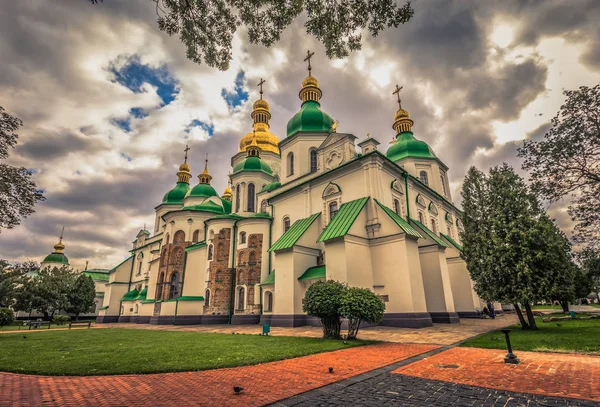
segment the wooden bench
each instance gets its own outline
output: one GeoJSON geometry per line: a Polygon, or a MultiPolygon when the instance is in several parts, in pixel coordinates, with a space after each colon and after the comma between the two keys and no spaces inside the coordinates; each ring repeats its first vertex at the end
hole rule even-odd
{"type": "MultiPolygon", "coordinates": [[[[52,324],[48,321],[35,321],[27,320],[26,322],[25,320],[22,326],[27,326],[30,331],[32,327],[35,329],[39,328],[39,327],[47,325],[49,327],[46,329],[50,329],[50,324],[52,324]]],[[[21,325],[20,328],[18,329],[21,329],[21,325]]]]}
{"type": "Polygon", "coordinates": [[[92,321],[91,320],[89,321],[84,321],[78,322],[80,321],[73,322],[69,322],[69,329],[71,329],[72,325],[87,325],[88,329],[92,326],[91,325],[92,321]]]}

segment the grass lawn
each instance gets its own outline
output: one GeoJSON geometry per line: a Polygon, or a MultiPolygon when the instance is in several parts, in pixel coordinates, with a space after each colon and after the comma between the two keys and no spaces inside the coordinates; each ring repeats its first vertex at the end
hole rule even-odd
{"type": "Polygon", "coordinates": [[[595,308],[600,308],[600,304],[595,304],[596,303],[592,304],[587,304],[595,308]]]}
{"type": "Polygon", "coordinates": [[[256,364],[373,343],[365,341],[350,341],[346,344],[339,340],[326,340],[314,338],[286,337],[159,331],[136,329],[87,329],[81,330],[37,332],[29,334],[25,331],[18,334],[0,334],[0,371],[50,375],[97,375],[191,371],[256,364]]]}
{"type": "MultiPolygon", "coordinates": [[[[510,327],[514,330],[510,334],[511,343],[514,350],[533,351],[576,352],[582,352],[600,355],[600,319],[584,320],[568,320],[543,323],[540,318],[535,318],[540,331],[524,331],[517,325],[510,327]]],[[[504,335],[499,331],[494,331],[473,339],[469,340],[460,346],[497,349],[506,349],[506,343],[504,335]]]]}
{"type": "Polygon", "coordinates": [[[562,310],[562,307],[559,305],[534,305],[533,307],[532,305],[532,310],[538,310],[553,309],[562,310]]]}

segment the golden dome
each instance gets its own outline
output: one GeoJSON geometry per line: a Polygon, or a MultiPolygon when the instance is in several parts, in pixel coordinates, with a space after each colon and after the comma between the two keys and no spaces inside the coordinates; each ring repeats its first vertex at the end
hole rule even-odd
{"type": "Polygon", "coordinates": [[[394,121],[393,128],[396,132],[398,134],[409,131],[412,131],[412,127],[414,123],[410,118],[410,114],[405,110],[401,106],[397,111],[394,116],[394,121]]]}
{"type": "Polygon", "coordinates": [[[64,251],[65,246],[62,242],[62,237],[59,242],[55,245],[54,246],[54,247],[56,253],[61,253],[63,249],[64,251]]]}
{"type": "Polygon", "coordinates": [[[270,109],[270,107],[267,101],[263,99],[259,99],[254,103],[253,108],[255,110],[264,110],[269,111],[270,109]]]}
{"type": "Polygon", "coordinates": [[[319,87],[319,84],[317,79],[311,75],[308,75],[302,82],[302,87],[307,87],[311,86],[315,87],[319,87]]]}
{"type": "Polygon", "coordinates": [[[303,103],[309,101],[313,101],[318,102],[322,96],[322,92],[319,86],[318,80],[310,74],[302,81],[302,87],[299,93],[299,97],[303,103]]]}
{"type": "Polygon", "coordinates": [[[396,121],[405,118],[410,118],[409,112],[401,108],[395,113],[394,120],[396,121]]]}
{"type": "Polygon", "coordinates": [[[185,162],[179,167],[179,171],[185,172],[189,172],[192,170],[187,162],[185,162]]]}
{"type": "Polygon", "coordinates": [[[269,151],[278,154],[280,153],[278,145],[280,140],[274,134],[270,132],[268,123],[258,123],[254,123],[253,131],[248,133],[240,140],[239,147],[239,152],[244,152],[255,142],[262,151],[269,151]]]}

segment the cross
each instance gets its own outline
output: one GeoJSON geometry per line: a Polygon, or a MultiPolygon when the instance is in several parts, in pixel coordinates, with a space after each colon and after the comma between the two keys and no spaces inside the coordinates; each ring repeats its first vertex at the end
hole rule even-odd
{"type": "Polygon", "coordinates": [[[62,242],[64,231],[64,227],[63,225],[60,237],[60,241],[62,242]]]}
{"type": "Polygon", "coordinates": [[[400,88],[397,84],[396,86],[396,90],[391,94],[395,94],[397,95],[398,105],[399,103],[399,108],[401,108],[401,105],[400,92],[403,88],[403,86],[401,87],[400,88]]]}
{"type": "Polygon", "coordinates": [[[186,148],[184,149],[185,155],[185,162],[187,162],[188,155],[188,151],[191,149],[189,147],[186,143],[186,148]]]}
{"type": "Polygon", "coordinates": [[[263,91],[263,90],[262,86],[265,82],[262,77],[261,79],[257,86],[261,87],[260,88],[260,99],[262,99],[263,91]]]}
{"type": "Polygon", "coordinates": [[[311,53],[309,49],[307,52],[307,56],[304,60],[304,61],[308,61],[308,66],[309,76],[311,76],[311,65],[310,60],[311,58],[314,54],[314,52],[311,53]]]}

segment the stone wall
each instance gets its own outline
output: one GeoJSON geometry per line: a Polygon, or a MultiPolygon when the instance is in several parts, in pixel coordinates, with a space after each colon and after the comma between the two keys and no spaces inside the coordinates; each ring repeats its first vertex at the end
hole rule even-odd
{"type": "Polygon", "coordinates": [[[215,236],[212,243],[212,260],[209,261],[209,281],[206,285],[210,291],[210,304],[204,307],[204,315],[227,315],[228,313],[231,296],[231,281],[232,269],[228,267],[229,263],[231,238],[231,228],[223,228],[215,236]]]}

